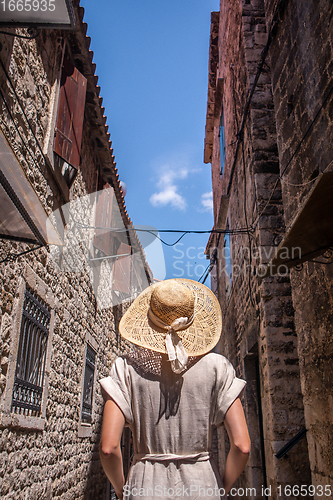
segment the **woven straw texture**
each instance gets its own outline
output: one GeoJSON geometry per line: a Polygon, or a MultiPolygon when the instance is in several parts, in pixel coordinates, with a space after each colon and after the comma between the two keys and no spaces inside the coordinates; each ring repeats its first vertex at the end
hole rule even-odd
{"type": "MultiPolygon", "coordinates": [[[[121,357],[125,359],[129,365],[133,366],[134,368],[139,374],[144,376],[149,375],[156,377],[161,377],[163,373],[162,365],[164,364],[164,369],[167,368],[170,376],[176,379],[182,376],[173,372],[172,371],[167,356],[167,355],[141,347],[136,347],[133,351],[123,354],[121,357]]],[[[200,358],[199,356],[189,356],[187,364],[187,369],[194,365],[200,358]]]]}
{"type": "MultiPolygon", "coordinates": [[[[221,335],[222,323],[221,310],[218,302],[215,296],[206,286],[194,281],[181,278],[167,281],[176,282],[185,286],[194,295],[194,319],[192,324],[185,330],[177,331],[177,334],[180,338],[187,354],[191,356],[197,356],[202,355],[210,351],[217,343],[221,335]]],[[[134,301],[124,315],[120,323],[119,328],[120,333],[124,338],[137,345],[162,353],[166,353],[165,341],[166,331],[157,327],[152,324],[147,315],[150,304],[151,295],[153,291],[159,284],[155,284],[144,290],[134,301]]],[[[184,311],[189,312],[192,308],[191,304],[184,307],[184,311]]],[[[171,314],[170,319],[172,320],[177,319],[171,314]]],[[[177,317],[182,316],[177,309],[177,317]]],[[[189,302],[191,302],[191,294],[189,294],[189,302]]]]}
{"type": "Polygon", "coordinates": [[[192,292],[192,291],[175,280],[166,280],[164,282],[154,288],[151,294],[150,303],[150,308],[155,315],[166,324],[169,325],[178,318],[183,317],[189,318],[193,315],[195,308],[195,297],[192,292]]]}

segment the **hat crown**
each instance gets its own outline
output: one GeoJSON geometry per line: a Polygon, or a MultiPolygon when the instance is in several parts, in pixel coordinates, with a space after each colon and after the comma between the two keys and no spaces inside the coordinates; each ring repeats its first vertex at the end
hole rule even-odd
{"type": "Polygon", "coordinates": [[[167,325],[171,325],[173,321],[181,317],[185,317],[189,318],[194,314],[195,300],[193,293],[185,286],[175,281],[170,280],[162,282],[155,287],[151,295],[150,306],[151,311],[161,320],[167,325]]]}
{"type": "Polygon", "coordinates": [[[143,290],[126,311],[119,324],[119,331],[122,337],[139,346],[161,353],[166,353],[166,331],[177,319],[187,317],[187,326],[178,330],[178,326],[184,322],[176,323],[176,331],[188,356],[197,356],[205,354],[213,348],[220,338],[222,326],[222,317],[220,305],[213,292],[201,283],[183,278],[176,278],[154,284],[143,290]],[[154,319],[158,319],[162,326],[154,319]]]}

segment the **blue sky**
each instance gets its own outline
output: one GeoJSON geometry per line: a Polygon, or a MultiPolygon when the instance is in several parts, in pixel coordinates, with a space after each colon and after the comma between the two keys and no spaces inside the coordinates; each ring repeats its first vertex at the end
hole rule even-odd
{"type": "MultiPolygon", "coordinates": [[[[210,22],[210,12],[219,10],[219,0],[81,0],[81,4],[85,9],[84,21],[88,24],[88,34],[92,39],[90,48],[94,51],[94,60],[113,148],[120,179],[127,184],[126,207],[134,225],[152,226],[158,229],[199,230],[211,230],[213,223],[211,193],[212,188],[210,166],[203,163],[203,150],[207,95],[210,22]]],[[[152,245],[146,249],[147,258],[157,278],[186,277],[197,280],[209,262],[202,255],[209,235],[186,235],[177,246],[152,245]],[[162,251],[165,258],[165,269],[163,264],[162,251]]],[[[159,234],[170,244],[176,241],[180,234],[159,234]]]]}

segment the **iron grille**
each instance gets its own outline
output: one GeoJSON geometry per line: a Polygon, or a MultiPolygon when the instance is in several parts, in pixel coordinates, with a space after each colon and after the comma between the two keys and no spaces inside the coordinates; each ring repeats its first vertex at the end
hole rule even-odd
{"type": "Polygon", "coordinates": [[[40,297],[31,289],[26,286],[24,301],[19,343],[15,376],[12,398],[12,410],[16,413],[32,416],[40,416],[42,399],[46,355],[51,313],[50,309],[40,297]]]}
{"type": "Polygon", "coordinates": [[[82,422],[87,423],[91,423],[92,419],[93,388],[94,383],[95,361],[96,353],[89,344],[87,344],[86,351],[85,371],[84,376],[83,399],[81,416],[82,422]]]}

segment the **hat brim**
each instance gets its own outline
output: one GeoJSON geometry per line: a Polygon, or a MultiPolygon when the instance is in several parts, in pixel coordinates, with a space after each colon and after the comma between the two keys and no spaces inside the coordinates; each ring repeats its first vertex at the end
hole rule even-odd
{"type": "MultiPolygon", "coordinates": [[[[222,318],[220,306],[217,299],[211,290],[204,285],[192,280],[178,278],[173,280],[182,284],[191,290],[195,298],[195,309],[193,322],[187,329],[176,332],[181,340],[186,352],[190,356],[199,356],[207,353],[216,345],[220,338],[222,326],[222,318]]],[[[133,302],[122,318],[119,325],[119,330],[122,337],[139,346],[147,348],[160,353],[166,353],[165,341],[166,331],[158,328],[148,319],[148,311],[152,292],[158,284],[154,284],[145,289],[133,302]]]]}

